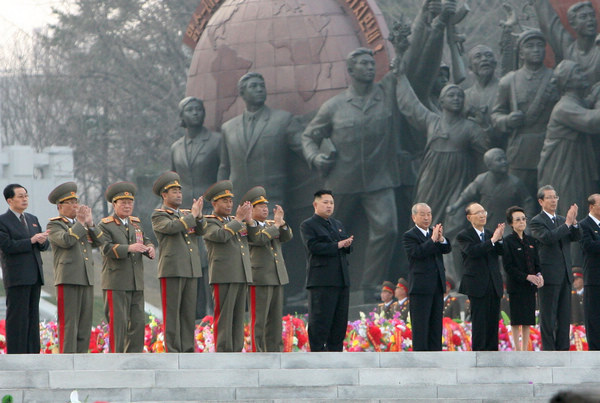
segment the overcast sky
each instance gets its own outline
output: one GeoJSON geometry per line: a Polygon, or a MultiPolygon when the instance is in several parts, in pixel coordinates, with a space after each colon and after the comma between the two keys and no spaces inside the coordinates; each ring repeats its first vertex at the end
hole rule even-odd
{"type": "Polygon", "coordinates": [[[13,41],[16,33],[20,33],[31,34],[37,28],[42,27],[54,21],[52,17],[52,7],[60,8],[64,8],[68,1],[62,0],[0,0],[0,46],[5,46],[13,41]]]}

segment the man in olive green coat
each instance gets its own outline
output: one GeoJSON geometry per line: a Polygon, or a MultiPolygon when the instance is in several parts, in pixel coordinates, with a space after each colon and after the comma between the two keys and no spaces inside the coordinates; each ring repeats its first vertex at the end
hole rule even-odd
{"type": "Polygon", "coordinates": [[[57,289],[57,301],[59,348],[60,353],[88,353],[90,334],[92,325],[94,270],[92,254],[92,247],[100,245],[94,225],[91,209],[87,206],[78,204],[77,185],[73,182],[66,182],[55,188],[48,196],[50,203],[57,205],[59,216],[51,218],[47,226],[49,233],[49,241],[52,247],[54,262],[54,283],[57,289]]]}
{"type": "Polygon", "coordinates": [[[133,211],[136,186],[129,182],[119,182],[109,186],[105,194],[106,200],[113,204],[114,214],[101,220],[98,226],[102,233],[100,237],[102,244],[101,250],[103,255],[102,286],[104,292],[105,312],[109,325],[110,352],[143,352],[145,323],[144,301],[143,266],[142,258],[143,254],[153,260],[155,253],[154,244],[144,235],[139,217],[131,216],[133,211]]]}
{"type": "Polygon", "coordinates": [[[247,235],[249,227],[257,226],[252,218],[252,207],[250,203],[246,202],[238,206],[234,217],[230,216],[233,206],[232,181],[224,180],[213,185],[204,193],[204,199],[212,203],[214,215],[206,216],[207,226],[204,235],[204,240],[208,251],[209,269],[209,282],[213,289],[213,296],[215,308],[214,333],[214,341],[217,352],[237,352],[242,351],[244,344],[244,318],[247,295],[247,286],[252,280],[252,273],[247,235]]]}
{"type": "Polygon", "coordinates": [[[202,268],[197,237],[202,235],[206,226],[202,216],[203,198],[193,199],[191,210],[179,209],[183,199],[180,178],[177,173],[169,171],[161,175],[154,184],[153,192],[162,199],[163,204],[161,208],[154,211],[152,215],[152,226],[159,243],[158,276],[160,280],[166,352],[194,352],[194,338],[197,291],[198,278],[202,276],[202,268]]]}
{"type": "Polygon", "coordinates": [[[242,203],[248,201],[252,206],[252,217],[258,226],[249,228],[249,239],[253,281],[249,288],[250,298],[250,316],[252,343],[252,351],[265,352],[279,352],[283,351],[282,330],[283,302],[283,287],[289,280],[281,249],[281,243],[286,242],[292,239],[292,229],[284,222],[284,212],[281,206],[276,205],[274,209],[274,220],[267,220],[269,212],[265,188],[258,186],[249,190],[242,198],[242,203]]]}

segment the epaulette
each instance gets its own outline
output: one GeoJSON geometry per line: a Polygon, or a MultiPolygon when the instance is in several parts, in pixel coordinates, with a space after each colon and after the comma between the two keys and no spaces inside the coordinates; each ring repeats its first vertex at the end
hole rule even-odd
{"type": "Polygon", "coordinates": [[[191,209],[180,209],[180,211],[186,213],[190,213],[191,211],[191,209]]]}
{"type": "MultiPolygon", "coordinates": [[[[171,211],[164,209],[157,208],[159,209],[154,209],[154,211],[161,212],[165,212],[169,213],[171,211]]],[[[171,214],[173,214],[172,211],[171,214]]]]}
{"type": "Polygon", "coordinates": [[[114,221],[114,216],[108,216],[110,217],[106,217],[101,220],[101,222],[106,224],[107,223],[114,222],[115,220],[114,221]]]}
{"type": "Polygon", "coordinates": [[[218,218],[214,215],[204,215],[205,218],[218,218]]]}
{"type": "Polygon", "coordinates": [[[265,220],[265,223],[270,225],[274,225],[274,222],[276,221],[272,220],[265,220]]]}
{"type": "Polygon", "coordinates": [[[66,223],[70,222],[69,221],[68,219],[62,216],[59,216],[51,218],[50,217],[49,221],[56,221],[61,220],[66,223]]]}
{"type": "Polygon", "coordinates": [[[139,218],[135,216],[130,216],[129,219],[133,222],[141,223],[139,222],[141,222],[140,218],[139,218]]]}

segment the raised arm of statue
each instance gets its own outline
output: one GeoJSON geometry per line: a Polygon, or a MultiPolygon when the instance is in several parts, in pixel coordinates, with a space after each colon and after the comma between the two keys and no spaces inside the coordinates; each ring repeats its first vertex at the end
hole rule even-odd
{"type": "Polygon", "coordinates": [[[432,112],[423,105],[414,92],[405,74],[401,74],[397,79],[396,90],[396,94],[399,110],[411,125],[421,132],[426,132],[429,125],[432,121],[440,118],[436,113],[432,112]]]}
{"type": "Polygon", "coordinates": [[[556,12],[548,0],[532,0],[533,4],[539,23],[540,29],[546,38],[555,54],[555,59],[557,63],[564,59],[568,53],[567,49],[574,39],[570,33],[565,28],[556,12]]]}

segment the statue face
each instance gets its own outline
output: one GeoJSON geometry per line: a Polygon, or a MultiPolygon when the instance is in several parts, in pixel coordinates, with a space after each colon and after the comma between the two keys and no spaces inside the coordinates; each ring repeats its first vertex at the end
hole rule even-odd
{"type": "Polygon", "coordinates": [[[573,69],[570,76],[567,84],[567,88],[576,89],[580,89],[584,90],[589,88],[590,84],[589,80],[587,76],[583,71],[579,65],[576,65],[573,69]]]}
{"type": "Polygon", "coordinates": [[[259,221],[264,222],[267,218],[269,213],[268,204],[266,203],[259,203],[254,206],[253,207],[253,214],[252,212],[253,219],[259,221]]]}
{"type": "Polygon", "coordinates": [[[247,105],[260,106],[264,105],[266,98],[266,89],[265,82],[261,79],[257,77],[254,77],[247,80],[244,87],[240,93],[241,96],[247,105]]]}
{"type": "Polygon", "coordinates": [[[471,69],[476,76],[488,76],[494,74],[495,69],[497,64],[494,53],[489,47],[485,47],[481,46],[474,50],[470,55],[470,59],[471,69]]]}
{"type": "Polygon", "coordinates": [[[444,87],[448,84],[449,80],[449,70],[448,70],[444,68],[440,68],[437,75],[436,79],[433,84],[432,91],[433,94],[438,95],[444,87]]]}
{"type": "Polygon", "coordinates": [[[203,104],[197,101],[190,101],[184,108],[182,114],[182,119],[186,126],[187,127],[202,126],[205,118],[205,110],[203,104]]]}
{"type": "Polygon", "coordinates": [[[506,156],[504,152],[497,152],[491,155],[486,158],[484,157],[486,165],[491,172],[496,173],[502,173],[504,174],[508,172],[508,164],[506,156]]]}
{"type": "Polygon", "coordinates": [[[375,76],[375,60],[371,55],[367,54],[363,54],[354,58],[354,65],[350,68],[348,68],[349,75],[355,80],[359,82],[368,83],[373,83],[375,76]]]}
{"type": "Polygon", "coordinates": [[[579,9],[576,13],[571,25],[574,30],[578,35],[583,36],[596,36],[597,30],[597,23],[594,9],[588,6],[584,6],[579,9]]]}
{"type": "Polygon", "coordinates": [[[163,202],[166,206],[171,208],[176,209],[182,204],[182,191],[180,187],[172,187],[167,190],[167,192],[162,192],[163,202]]]}
{"type": "Polygon", "coordinates": [[[464,104],[464,93],[461,89],[457,88],[450,88],[444,95],[440,100],[440,104],[442,108],[451,112],[455,112],[456,113],[462,111],[464,104]]]}
{"type": "Polygon", "coordinates": [[[545,43],[543,40],[534,37],[524,42],[520,47],[519,54],[520,58],[522,58],[526,64],[542,64],[545,57],[545,43]]]}

